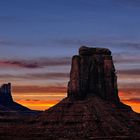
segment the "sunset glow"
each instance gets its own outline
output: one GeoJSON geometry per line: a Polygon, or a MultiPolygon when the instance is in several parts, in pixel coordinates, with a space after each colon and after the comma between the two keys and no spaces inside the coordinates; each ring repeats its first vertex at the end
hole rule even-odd
{"type": "Polygon", "coordinates": [[[132,107],[132,109],[136,112],[140,112],[140,104],[139,93],[140,91],[137,91],[137,94],[135,91],[135,95],[134,95],[133,89],[130,94],[130,90],[129,90],[125,92],[121,92],[120,90],[119,94],[120,98],[123,103],[128,105],[132,107]]]}
{"type": "MultiPolygon", "coordinates": [[[[27,93],[25,94],[14,94],[14,97],[15,101],[21,104],[34,110],[45,110],[53,106],[63,99],[65,96],[66,98],[66,93],[36,93],[37,94],[31,93],[27,93]]],[[[123,90],[121,91],[120,89],[119,96],[122,102],[132,107],[132,109],[136,112],[140,112],[140,103],[139,99],[135,98],[132,97],[139,97],[139,91],[134,90],[134,93],[133,90],[129,91],[131,90],[125,91],[127,90],[123,90]]]]}
{"type": "Polygon", "coordinates": [[[132,107],[134,111],[140,112],[140,20],[139,16],[140,10],[139,5],[134,0],[87,0],[61,0],[24,0],[20,1],[16,0],[2,0],[0,3],[0,84],[11,82],[12,84],[12,95],[15,101],[32,109],[43,110],[47,109],[57,103],[67,95],[67,85],[69,80],[69,76],[72,56],[77,55],[78,49],[81,45],[84,45],[94,47],[107,48],[111,50],[118,80],[119,95],[121,100],[132,107]]]}
{"type": "Polygon", "coordinates": [[[53,106],[61,100],[16,100],[16,102],[30,108],[33,110],[46,110],[51,107],[53,106]]]}

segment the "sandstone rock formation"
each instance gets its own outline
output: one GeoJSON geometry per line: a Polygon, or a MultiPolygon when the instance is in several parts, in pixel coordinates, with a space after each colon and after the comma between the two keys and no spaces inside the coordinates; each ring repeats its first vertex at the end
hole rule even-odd
{"type": "Polygon", "coordinates": [[[117,104],[117,103],[121,102],[120,101],[118,97],[117,78],[110,50],[102,48],[90,48],[83,46],[79,49],[79,55],[73,56],[72,61],[72,65],[70,75],[70,81],[68,85],[68,97],[72,97],[79,99],[83,99],[90,95],[95,95],[95,94],[105,100],[107,100],[117,104]]]}
{"type": "Polygon", "coordinates": [[[14,101],[11,94],[11,83],[7,83],[9,84],[3,84],[0,88],[0,112],[8,112],[6,113],[15,112],[21,112],[21,113],[25,112],[29,113],[33,113],[35,111],[30,110],[30,109],[19,104],[15,102],[14,101]]]}
{"type": "Polygon", "coordinates": [[[13,102],[12,96],[11,93],[11,83],[7,83],[9,84],[3,84],[0,88],[0,102],[1,104],[5,104],[13,102]]]}
{"type": "Polygon", "coordinates": [[[89,48],[84,46],[79,49],[79,55],[73,56],[72,60],[70,76],[70,80],[68,84],[68,96],[56,105],[43,113],[38,117],[36,121],[38,122],[37,126],[43,127],[43,131],[39,135],[43,137],[45,136],[49,139],[62,139],[71,140],[76,139],[76,140],[99,139],[124,139],[131,139],[140,138],[140,115],[132,111],[131,107],[127,106],[120,102],[118,95],[117,78],[111,54],[110,50],[102,48],[89,48]]]}

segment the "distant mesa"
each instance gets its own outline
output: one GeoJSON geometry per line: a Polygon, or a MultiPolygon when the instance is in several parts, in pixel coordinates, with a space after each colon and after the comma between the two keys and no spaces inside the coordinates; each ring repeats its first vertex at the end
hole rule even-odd
{"type": "Polygon", "coordinates": [[[68,84],[68,93],[66,98],[65,98],[53,107],[47,110],[40,115],[38,117],[36,121],[43,127],[45,131],[43,134],[47,136],[48,139],[60,139],[58,138],[67,139],[75,139],[79,140],[92,139],[119,139],[123,138],[126,139],[131,139],[140,138],[140,118],[139,114],[135,113],[130,107],[120,102],[118,94],[117,79],[116,73],[110,50],[105,48],[93,48],[82,46],[79,50],[79,55],[75,55],[72,59],[70,75],[70,80],[68,84]]]}
{"type": "Polygon", "coordinates": [[[3,84],[0,88],[0,104],[7,105],[5,104],[9,104],[13,102],[13,99],[11,93],[11,83],[7,83],[9,84],[3,84]]]}
{"type": "Polygon", "coordinates": [[[31,113],[35,111],[30,110],[30,109],[19,104],[15,102],[14,101],[11,94],[11,83],[7,83],[9,84],[3,84],[0,88],[0,111],[7,112],[7,113],[10,112],[26,113],[31,113]]]}

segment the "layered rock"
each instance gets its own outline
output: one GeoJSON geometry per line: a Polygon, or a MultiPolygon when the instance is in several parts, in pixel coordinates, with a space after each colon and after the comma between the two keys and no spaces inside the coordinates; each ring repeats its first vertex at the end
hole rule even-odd
{"type": "Polygon", "coordinates": [[[9,84],[3,84],[0,88],[0,104],[8,104],[12,102],[13,102],[12,96],[11,93],[11,83],[7,83],[9,84]]]}
{"type": "Polygon", "coordinates": [[[83,99],[90,95],[97,95],[103,99],[106,100],[110,101],[114,103],[119,103],[120,101],[118,95],[117,81],[117,77],[115,72],[115,68],[113,62],[110,50],[103,48],[91,48],[83,46],[79,49],[79,55],[77,55],[73,56],[72,61],[72,63],[70,75],[70,80],[68,84],[68,97],[71,97],[75,99],[83,99]]]}
{"type": "Polygon", "coordinates": [[[137,139],[140,137],[140,125],[139,127],[140,120],[140,116],[134,112],[130,109],[118,108],[116,105],[109,102],[108,103],[104,100],[102,99],[98,96],[90,96],[83,100],[71,100],[71,98],[66,98],[56,105],[40,115],[37,120],[40,123],[36,124],[36,128],[43,128],[39,130],[38,129],[34,130],[32,130],[32,133],[39,132],[39,137],[46,137],[51,140],[59,139],[68,140],[93,140],[97,139],[102,140],[102,139],[113,140],[126,139],[124,140],[137,139]]]}

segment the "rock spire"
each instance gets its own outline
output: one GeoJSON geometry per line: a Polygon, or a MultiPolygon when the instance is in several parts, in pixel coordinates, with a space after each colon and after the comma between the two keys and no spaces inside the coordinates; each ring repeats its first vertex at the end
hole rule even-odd
{"type": "Polygon", "coordinates": [[[8,104],[12,102],[13,102],[12,96],[11,93],[11,83],[7,83],[9,84],[3,84],[0,88],[0,104],[8,104]]]}
{"type": "Polygon", "coordinates": [[[73,56],[72,60],[70,76],[70,80],[68,84],[68,97],[70,97],[76,99],[84,99],[88,96],[97,95],[103,99],[115,103],[119,103],[120,101],[118,95],[117,78],[116,73],[111,54],[111,52],[109,49],[103,48],[91,48],[89,47],[83,46],[79,48],[79,55],[77,55],[73,56]]]}

